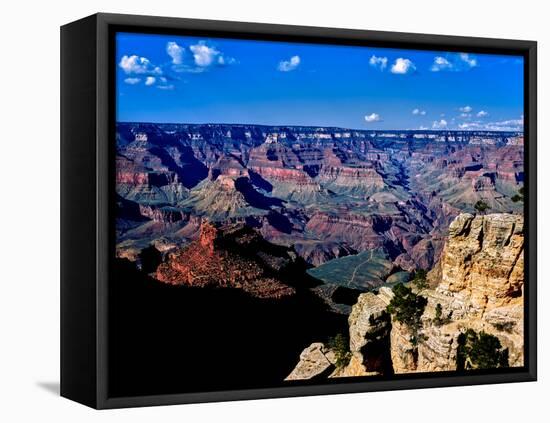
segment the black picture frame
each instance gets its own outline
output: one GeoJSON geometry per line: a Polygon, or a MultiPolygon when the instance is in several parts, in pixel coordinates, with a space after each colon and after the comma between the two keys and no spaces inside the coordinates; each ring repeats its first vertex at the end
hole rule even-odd
{"type": "Polygon", "coordinates": [[[537,234],[537,43],[527,41],[294,26],[99,13],[61,27],[61,395],[97,409],[111,408],[314,395],[533,381],[537,378],[537,260],[536,256],[537,234]],[[114,172],[113,148],[114,120],[114,33],[124,31],[147,33],[197,34],[221,37],[406,48],[520,55],[524,57],[524,89],[526,219],[525,232],[525,367],[505,372],[482,372],[465,375],[452,373],[405,375],[390,379],[348,380],[344,383],[296,385],[275,388],[131,397],[110,397],[108,393],[108,288],[110,260],[113,255],[113,213],[112,184],[114,172]]]}

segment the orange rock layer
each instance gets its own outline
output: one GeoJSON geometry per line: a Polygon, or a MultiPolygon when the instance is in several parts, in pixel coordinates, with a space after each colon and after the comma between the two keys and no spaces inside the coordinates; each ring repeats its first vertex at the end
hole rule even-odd
{"type": "Polygon", "coordinates": [[[186,285],[196,287],[236,288],[241,289],[254,297],[276,299],[290,296],[295,293],[295,289],[271,277],[266,276],[263,267],[253,260],[239,255],[229,250],[217,247],[217,229],[209,223],[204,223],[201,227],[201,231],[199,239],[188,246],[171,255],[169,259],[157,268],[156,277],[159,281],[175,285],[186,285]]]}

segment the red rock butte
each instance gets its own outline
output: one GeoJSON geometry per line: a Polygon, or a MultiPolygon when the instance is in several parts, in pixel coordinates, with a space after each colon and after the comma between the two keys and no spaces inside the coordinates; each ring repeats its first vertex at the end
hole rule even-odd
{"type": "Polygon", "coordinates": [[[204,221],[201,226],[199,239],[191,243],[186,247],[170,255],[167,260],[158,267],[155,276],[157,280],[174,285],[184,285],[196,287],[231,288],[240,289],[257,298],[272,299],[281,299],[295,294],[295,289],[274,278],[267,275],[264,268],[256,261],[220,246],[217,242],[220,236],[219,230],[212,224],[204,221]]]}

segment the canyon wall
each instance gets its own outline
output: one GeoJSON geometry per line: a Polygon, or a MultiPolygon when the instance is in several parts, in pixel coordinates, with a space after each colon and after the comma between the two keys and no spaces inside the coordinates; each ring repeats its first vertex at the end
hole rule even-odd
{"type": "Polygon", "coordinates": [[[412,286],[415,293],[426,298],[427,304],[421,317],[420,340],[416,345],[411,342],[412,330],[404,324],[398,321],[386,311],[394,293],[388,288],[382,286],[377,293],[369,292],[360,295],[349,316],[349,364],[333,371],[330,376],[364,376],[379,374],[445,371],[457,370],[457,351],[459,344],[459,336],[470,329],[496,336],[504,349],[508,349],[508,365],[512,367],[522,366],[524,362],[524,251],[523,216],[512,214],[471,215],[466,213],[460,215],[451,223],[440,261],[431,276],[438,279],[436,286],[419,290],[412,286]]]}

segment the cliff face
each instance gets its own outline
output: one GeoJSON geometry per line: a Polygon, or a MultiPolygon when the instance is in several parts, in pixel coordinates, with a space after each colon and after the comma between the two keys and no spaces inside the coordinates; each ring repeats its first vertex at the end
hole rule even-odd
{"type": "Polygon", "coordinates": [[[389,288],[381,288],[377,295],[371,292],[360,295],[349,317],[349,346],[351,357],[348,365],[333,372],[332,376],[364,376],[379,374],[445,371],[457,370],[457,352],[460,335],[470,329],[496,336],[504,348],[509,350],[509,367],[522,366],[524,361],[523,308],[524,267],[523,254],[524,249],[523,216],[508,214],[492,214],[484,216],[461,214],[451,223],[440,262],[427,279],[436,286],[418,291],[413,287],[417,294],[427,298],[427,304],[421,317],[420,340],[416,346],[411,341],[411,329],[388,314],[386,307],[390,303],[393,293],[389,288]]]}
{"type": "Polygon", "coordinates": [[[353,307],[348,320],[351,358],[349,364],[337,376],[365,376],[391,372],[391,363],[389,354],[390,348],[389,336],[392,327],[390,317],[386,310],[391,298],[391,290],[381,287],[380,294],[366,293],[360,295],[357,302],[353,307]]]}
{"type": "Polygon", "coordinates": [[[428,340],[419,346],[419,366],[422,371],[446,370],[455,368],[450,362],[456,355],[457,333],[469,328],[497,336],[504,347],[509,349],[509,366],[522,366],[524,358],[523,331],[524,244],[523,225],[523,215],[493,214],[485,216],[475,216],[468,214],[461,214],[450,224],[448,241],[445,246],[441,260],[441,282],[435,289],[426,291],[428,302],[423,319],[428,340]],[[434,322],[437,304],[440,304],[444,324],[436,325],[434,322]]]}

